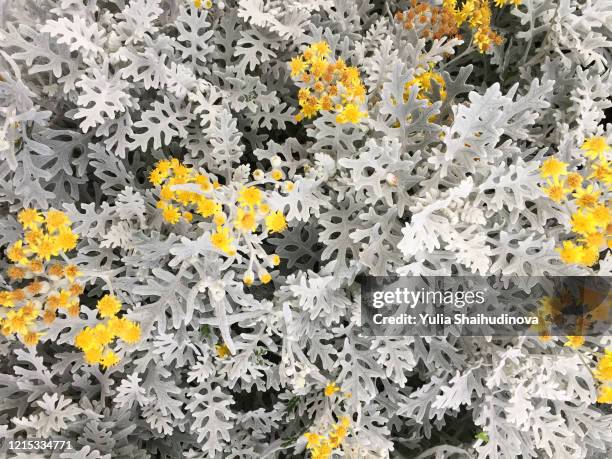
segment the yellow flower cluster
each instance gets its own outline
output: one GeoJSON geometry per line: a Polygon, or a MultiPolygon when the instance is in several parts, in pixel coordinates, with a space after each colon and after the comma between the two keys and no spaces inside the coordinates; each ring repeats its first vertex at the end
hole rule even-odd
{"type": "MultiPolygon", "coordinates": [[[[411,8],[405,12],[399,12],[395,15],[395,19],[403,23],[405,29],[415,29],[425,38],[440,39],[444,37],[451,38],[462,38],[458,31],[462,25],[467,24],[472,32],[474,42],[480,52],[484,53],[493,45],[500,45],[503,41],[502,37],[491,29],[491,6],[489,0],[443,0],[441,7],[432,6],[427,3],[412,0],[411,8]]],[[[510,4],[518,6],[522,0],[495,0],[496,6],[501,7],[510,4]]]]}
{"type": "MultiPolygon", "coordinates": [[[[267,192],[260,186],[260,182],[271,182],[278,188],[284,175],[281,169],[275,168],[267,175],[258,169],[253,172],[254,183],[221,185],[216,180],[211,182],[208,176],[181,164],[177,159],[163,160],[158,162],[149,177],[152,184],[160,187],[160,198],[158,205],[166,222],[174,224],[183,219],[191,223],[196,218],[210,220],[215,228],[210,237],[211,244],[226,255],[232,257],[237,254],[237,243],[244,239],[249,250],[249,267],[242,278],[246,285],[251,285],[255,278],[253,266],[257,267],[259,280],[265,284],[273,278],[264,266],[277,266],[280,262],[278,255],[268,255],[253,248],[254,241],[248,241],[248,235],[261,231],[272,233],[284,231],[287,227],[285,215],[280,211],[271,211],[267,192]]],[[[282,188],[289,193],[293,188],[293,182],[285,181],[282,188]]]]}
{"type": "Polygon", "coordinates": [[[297,96],[301,109],[295,120],[300,121],[304,118],[312,118],[320,111],[328,111],[336,113],[336,122],[341,124],[348,123],[359,123],[361,119],[367,116],[367,112],[361,110],[360,106],[365,102],[365,88],[361,80],[358,68],[351,66],[347,66],[344,59],[330,60],[331,51],[327,42],[321,41],[311,45],[300,55],[293,58],[290,63],[291,76],[302,85],[297,96]]]}
{"type": "Polygon", "coordinates": [[[406,103],[408,99],[410,89],[413,85],[417,85],[418,89],[417,98],[427,100],[430,105],[432,101],[428,98],[432,90],[432,82],[436,82],[439,88],[441,101],[446,98],[446,89],[445,82],[441,74],[430,69],[421,73],[405,84],[403,98],[406,103]]]}
{"type": "MultiPolygon", "coordinates": [[[[204,5],[204,6],[206,9],[210,9],[212,6],[213,5],[212,0],[205,0],[204,5]]],[[[195,8],[200,9],[202,6],[202,0],[194,0],[193,3],[195,7],[195,8]]]]}
{"type": "Polygon", "coordinates": [[[551,328],[556,324],[558,325],[564,322],[569,315],[573,316],[576,302],[581,301],[587,312],[582,315],[577,317],[574,330],[575,335],[566,336],[566,341],[563,346],[577,349],[584,345],[585,340],[584,337],[594,323],[609,320],[609,301],[602,301],[600,294],[586,295],[578,300],[573,294],[568,291],[561,291],[558,296],[544,296],[540,301],[540,306],[536,312],[538,319],[538,324],[532,326],[532,330],[538,333],[542,341],[547,341],[551,339],[551,328]]]}
{"type": "MultiPolygon", "coordinates": [[[[324,395],[327,397],[333,397],[336,393],[340,392],[340,387],[334,382],[329,382],[324,389],[324,395]]],[[[351,393],[342,393],[342,396],[347,399],[351,397],[351,393]]]]}
{"type": "Polygon", "coordinates": [[[105,368],[115,365],[120,361],[118,355],[109,347],[117,337],[128,344],[134,344],[140,340],[140,328],[138,324],[126,318],[120,318],[117,315],[121,309],[121,303],[115,296],[107,294],[98,301],[96,306],[100,317],[107,320],[92,327],[86,327],[76,335],[74,345],[84,352],[85,361],[89,364],[100,364],[105,368]]]}
{"type": "Polygon", "coordinates": [[[52,210],[42,213],[34,209],[24,209],[18,213],[18,220],[24,228],[23,237],[8,247],[6,255],[11,264],[6,273],[14,286],[13,290],[0,291],[0,330],[4,336],[15,334],[27,345],[36,345],[43,334],[44,325],[49,325],[56,319],[57,311],[63,309],[68,316],[78,316],[80,310],[79,297],[83,290],[82,285],[76,280],[81,274],[75,265],[51,259],[76,247],[79,238],[72,232],[70,219],[62,211],[52,210]]]}
{"type": "Polygon", "coordinates": [[[609,205],[606,195],[612,183],[612,172],[605,157],[605,153],[609,148],[604,138],[600,137],[594,137],[586,140],[581,147],[589,161],[589,167],[581,171],[567,172],[568,164],[552,157],[544,161],[540,169],[541,176],[546,180],[546,185],[542,187],[545,194],[555,202],[562,202],[567,199],[567,194],[572,193],[572,201],[577,207],[571,218],[572,231],[578,235],[578,242],[570,241],[564,241],[561,247],[557,249],[563,262],[569,264],[577,264],[585,266],[592,266],[599,261],[600,251],[611,246],[611,230],[609,226],[612,221],[609,205]]]}
{"type": "Polygon", "coordinates": [[[595,370],[594,375],[597,379],[603,383],[599,391],[599,395],[597,401],[600,403],[612,404],[612,349],[606,349],[605,354],[601,357],[595,370]]]}
{"type": "Polygon", "coordinates": [[[329,432],[323,434],[308,432],[303,435],[307,441],[306,448],[310,451],[312,459],[327,459],[331,457],[335,449],[339,448],[346,437],[350,426],[350,418],[347,416],[342,416],[337,424],[333,424],[329,432]]]}

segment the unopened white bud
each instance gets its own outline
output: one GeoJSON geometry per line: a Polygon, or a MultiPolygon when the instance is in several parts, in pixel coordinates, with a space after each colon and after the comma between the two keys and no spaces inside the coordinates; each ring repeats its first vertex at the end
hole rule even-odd
{"type": "Polygon", "coordinates": [[[391,173],[388,173],[386,176],[386,183],[389,185],[394,187],[397,186],[398,182],[398,180],[397,176],[391,173]]]}
{"type": "Polygon", "coordinates": [[[271,157],[270,160],[272,167],[276,168],[280,166],[282,161],[280,157],[276,155],[275,155],[271,157]]]}

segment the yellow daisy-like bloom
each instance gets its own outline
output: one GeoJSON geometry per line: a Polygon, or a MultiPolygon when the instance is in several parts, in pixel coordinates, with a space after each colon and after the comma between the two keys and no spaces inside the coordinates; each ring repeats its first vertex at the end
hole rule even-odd
{"type": "Polygon", "coordinates": [[[601,357],[598,363],[598,365],[594,373],[595,377],[601,381],[608,382],[612,381],[612,350],[606,349],[604,356],[601,357]]]}
{"type": "Polygon", "coordinates": [[[38,256],[38,258],[43,259],[47,261],[53,256],[58,256],[60,249],[59,243],[57,238],[52,236],[44,235],[39,242],[35,245],[31,246],[31,249],[34,254],[38,256]]]}
{"type": "Polygon", "coordinates": [[[75,248],[77,244],[78,240],[78,236],[72,232],[69,228],[64,227],[59,230],[57,237],[57,243],[59,247],[62,251],[66,252],[75,248]]]}
{"type": "Polygon", "coordinates": [[[259,272],[259,280],[264,284],[266,284],[270,282],[272,278],[270,274],[267,270],[263,269],[259,272]]]}
{"type": "Polygon", "coordinates": [[[26,271],[22,268],[14,266],[12,266],[7,269],[7,274],[9,278],[13,281],[16,281],[21,280],[25,277],[26,271]]]}
{"type": "Polygon", "coordinates": [[[25,229],[34,229],[38,227],[38,225],[44,222],[43,216],[35,209],[28,208],[21,210],[18,214],[18,220],[25,229]]]}
{"type": "Polygon", "coordinates": [[[349,123],[353,123],[355,124],[360,122],[362,118],[366,117],[367,113],[359,110],[359,107],[355,104],[351,103],[345,105],[341,112],[336,116],[336,122],[342,124],[349,123]]]}
{"type": "Polygon", "coordinates": [[[219,211],[215,213],[213,219],[213,223],[218,226],[221,226],[225,224],[227,220],[227,219],[224,213],[219,211]]]}
{"type": "Polygon", "coordinates": [[[327,42],[325,41],[321,41],[312,44],[311,47],[315,54],[322,57],[328,56],[331,52],[331,50],[327,42]]]}
{"type": "Polygon", "coordinates": [[[64,271],[65,276],[72,282],[76,277],[80,276],[81,273],[76,265],[67,265],[64,271]]]}
{"type": "Polygon", "coordinates": [[[246,271],[243,276],[243,283],[247,286],[249,286],[253,284],[254,280],[254,272],[250,269],[246,271]]]}
{"type": "Polygon", "coordinates": [[[265,219],[266,227],[270,233],[276,232],[280,232],[284,231],[287,227],[287,223],[285,217],[281,211],[276,211],[266,216],[265,219]]]}
{"type": "Polygon", "coordinates": [[[41,336],[43,336],[43,333],[32,331],[27,332],[23,337],[23,342],[28,346],[33,346],[37,345],[39,341],[41,336]]]}
{"type": "Polygon", "coordinates": [[[336,384],[335,382],[331,382],[326,385],[324,392],[325,396],[330,397],[334,395],[336,393],[340,391],[340,389],[336,384]]]}
{"type": "Polygon", "coordinates": [[[540,168],[540,173],[543,178],[556,178],[563,175],[567,175],[567,170],[568,164],[564,162],[560,161],[554,157],[550,157],[543,162],[540,168]]]}
{"type": "Polygon", "coordinates": [[[243,231],[248,232],[254,232],[257,227],[257,222],[255,213],[252,211],[246,211],[239,208],[237,212],[237,216],[234,222],[236,228],[243,231]]]}
{"type": "Polygon", "coordinates": [[[93,347],[84,351],[84,356],[86,363],[92,365],[100,363],[102,356],[102,348],[100,347],[93,347]]]}
{"type": "Polygon", "coordinates": [[[612,218],[609,207],[605,205],[600,204],[594,206],[591,210],[591,214],[597,225],[605,229],[610,223],[612,218]]]}
{"type": "Polygon", "coordinates": [[[324,439],[325,437],[321,435],[320,434],[307,432],[307,433],[303,434],[307,441],[306,448],[308,449],[312,449],[320,445],[324,439]]]}
{"type": "Polygon", "coordinates": [[[601,233],[597,232],[595,233],[590,233],[579,240],[585,244],[585,245],[593,248],[598,249],[604,245],[606,241],[605,235],[601,233]]]}
{"type": "Polygon", "coordinates": [[[597,247],[585,246],[583,249],[580,265],[581,264],[588,267],[595,265],[599,260],[599,251],[597,247]]]}
{"type": "Polygon", "coordinates": [[[566,184],[569,189],[574,190],[580,187],[582,183],[583,179],[583,177],[579,174],[575,172],[574,172],[567,174],[566,180],[566,184]]]}
{"type": "Polygon", "coordinates": [[[213,215],[221,210],[221,206],[213,200],[201,196],[197,204],[197,212],[203,217],[209,217],[213,215]]]}
{"type": "Polygon", "coordinates": [[[121,302],[113,295],[108,294],[103,297],[97,302],[96,306],[102,318],[106,318],[115,316],[121,309],[121,302]]]}
{"type": "Polygon", "coordinates": [[[592,208],[597,204],[599,196],[601,195],[601,192],[594,190],[593,185],[589,185],[585,188],[581,188],[576,190],[573,194],[576,203],[578,207],[585,208],[592,208]]]}
{"type": "Polygon", "coordinates": [[[596,136],[587,139],[580,148],[585,151],[585,155],[589,158],[594,160],[598,158],[601,162],[605,160],[605,154],[610,148],[607,144],[606,137],[596,136]]]}
{"type": "Polygon", "coordinates": [[[168,205],[163,209],[162,214],[162,216],[165,221],[169,223],[174,224],[178,223],[181,217],[181,213],[177,207],[172,205],[168,205]]]}
{"type": "Polygon", "coordinates": [[[599,394],[597,400],[598,403],[607,404],[612,404],[612,386],[608,385],[604,386],[602,386],[599,391],[599,394]]]}
{"type": "Polygon", "coordinates": [[[117,364],[120,360],[116,353],[113,351],[108,350],[110,351],[105,352],[103,356],[100,358],[100,362],[99,363],[101,364],[103,368],[108,368],[117,364]]]}
{"type": "Polygon", "coordinates": [[[48,231],[52,232],[57,231],[61,228],[70,225],[70,220],[63,212],[55,210],[49,210],[46,215],[45,220],[46,225],[48,231]]]}
{"type": "Polygon", "coordinates": [[[215,349],[218,357],[222,359],[224,359],[232,355],[228,347],[225,343],[221,343],[223,344],[219,344],[215,345],[215,349]]]}
{"type": "Polygon", "coordinates": [[[570,347],[574,349],[576,349],[580,347],[584,344],[585,340],[586,339],[582,336],[567,336],[567,342],[563,345],[566,347],[570,347]]]}
{"type": "Polygon", "coordinates": [[[93,328],[93,333],[95,342],[100,346],[108,345],[115,337],[115,335],[111,329],[104,324],[100,323],[93,328]]]}
{"type": "Polygon", "coordinates": [[[569,264],[577,264],[581,262],[584,250],[583,247],[577,245],[570,241],[564,241],[562,247],[555,249],[560,253],[560,258],[564,263],[569,264]]]}
{"type": "Polygon", "coordinates": [[[7,291],[0,291],[0,306],[7,307],[14,307],[14,301],[11,292],[7,291]]]}
{"type": "Polygon", "coordinates": [[[278,181],[282,179],[283,177],[283,173],[281,170],[277,169],[276,169],[271,172],[271,176],[273,180],[278,181]]]}
{"type": "Polygon", "coordinates": [[[134,344],[139,341],[141,337],[141,333],[140,326],[133,322],[126,320],[126,325],[122,328],[118,334],[119,338],[125,342],[129,344],[134,344]]]}
{"type": "Polygon", "coordinates": [[[210,236],[211,243],[218,249],[229,255],[234,251],[232,246],[233,238],[230,236],[229,229],[224,227],[219,227],[217,231],[210,236]]]}
{"type": "Polygon", "coordinates": [[[589,175],[588,179],[594,179],[608,184],[612,182],[612,172],[610,169],[608,162],[604,160],[599,163],[592,165],[592,171],[591,175],[589,175]]]}
{"type": "Polygon", "coordinates": [[[292,77],[299,76],[303,73],[306,67],[306,64],[301,56],[297,56],[292,59],[290,63],[291,75],[292,77]]]}
{"type": "Polygon", "coordinates": [[[238,202],[242,205],[248,207],[253,207],[257,205],[261,204],[263,197],[262,192],[258,188],[251,186],[253,187],[244,187],[240,190],[239,195],[238,202]]]}
{"type": "Polygon", "coordinates": [[[271,263],[275,266],[278,266],[280,263],[280,259],[279,255],[275,254],[273,254],[270,258],[271,263]]]}
{"type": "Polygon", "coordinates": [[[579,234],[583,235],[587,235],[591,233],[596,232],[597,223],[593,217],[591,213],[586,213],[580,209],[572,215],[571,223],[573,231],[579,234]]]}
{"type": "Polygon", "coordinates": [[[9,260],[14,263],[19,263],[23,264],[27,263],[27,258],[23,248],[23,240],[18,240],[13,244],[9,247],[6,253],[9,260]]]}

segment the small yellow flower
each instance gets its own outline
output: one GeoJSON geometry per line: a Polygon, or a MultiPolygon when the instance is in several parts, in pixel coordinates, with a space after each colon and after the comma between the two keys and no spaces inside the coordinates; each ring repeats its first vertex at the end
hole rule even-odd
{"type": "Polygon", "coordinates": [[[197,208],[197,212],[203,217],[209,217],[213,215],[221,210],[221,206],[213,200],[208,198],[203,197],[198,201],[197,208]]]}
{"type": "Polygon", "coordinates": [[[249,286],[253,284],[254,280],[254,272],[250,269],[246,271],[245,272],[243,276],[243,283],[247,286],[249,286]]]}
{"type": "Polygon", "coordinates": [[[283,173],[281,170],[277,169],[276,169],[271,172],[271,176],[273,180],[278,181],[282,179],[283,177],[283,173]]]}
{"type": "Polygon", "coordinates": [[[116,353],[112,351],[108,350],[110,351],[105,352],[103,356],[100,359],[100,364],[101,364],[103,368],[108,368],[117,364],[120,360],[116,353]]]}
{"type": "Polygon", "coordinates": [[[63,212],[55,210],[49,210],[46,215],[45,221],[48,231],[53,232],[58,230],[66,226],[70,225],[70,220],[63,212]]]}
{"type": "Polygon", "coordinates": [[[115,316],[121,309],[121,302],[113,295],[107,294],[98,301],[96,306],[102,318],[106,318],[115,316]]]}
{"type": "Polygon", "coordinates": [[[25,277],[26,271],[22,268],[14,266],[10,266],[7,270],[7,276],[13,281],[17,281],[21,280],[25,277]]]}
{"type": "Polygon", "coordinates": [[[265,217],[265,221],[267,229],[271,233],[276,232],[280,232],[284,231],[287,227],[287,223],[285,217],[281,211],[277,211],[272,213],[265,217]]]}
{"type": "Polygon", "coordinates": [[[36,245],[32,245],[31,249],[34,254],[38,256],[39,259],[48,261],[52,256],[58,256],[60,249],[59,243],[57,237],[46,235],[41,238],[41,239],[36,245]]]}
{"type": "Polygon", "coordinates": [[[258,277],[259,275],[259,280],[264,284],[266,284],[270,282],[272,278],[268,271],[264,269],[263,269],[259,272],[258,277]]]}
{"type": "Polygon", "coordinates": [[[306,67],[306,64],[301,56],[296,56],[290,61],[291,75],[293,77],[300,76],[304,71],[306,67]]]}
{"type": "Polygon", "coordinates": [[[279,255],[275,254],[273,254],[270,258],[271,263],[275,266],[278,266],[280,263],[280,259],[279,255]]]}
{"type": "Polygon", "coordinates": [[[78,236],[71,231],[70,228],[61,228],[57,236],[57,243],[62,251],[66,252],[75,248],[77,244],[78,240],[78,236]]]}
{"type": "Polygon", "coordinates": [[[215,345],[215,349],[218,357],[222,359],[224,359],[232,355],[228,347],[225,343],[221,343],[223,344],[219,344],[215,345]]]}
{"type": "Polygon", "coordinates": [[[350,103],[345,105],[341,112],[336,116],[336,122],[341,124],[350,123],[356,124],[360,122],[363,117],[367,116],[367,112],[360,111],[357,105],[352,103],[350,103]]]}
{"type": "Polygon", "coordinates": [[[607,385],[600,387],[599,394],[597,400],[598,403],[607,404],[612,404],[612,386],[608,385],[607,385]]]}
{"type": "Polygon", "coordinates": [[[4,291],[0,291],[0,306],[4,306],[6,308],[11,308],[16,305],[14,299],[13,301],[13,296],[10,292],[4,291]]]}
{"type": "Polygon", "coordinates": [[[242,205],[248,207],[253,207],[257,205],[261,204],[263,197],[261,192],[258,188],[254,187],[243,187],[240,191],[238,201],[242,205]]]}
{"type": "Polygon", "coordinates": [[[564,241],[562,247],[557,249],[560,255],[562,261],[567,264],[577,264],[581,262],[583,253],[583,248],[577,245],[570,241],[564,241]]]}
{"type": "Polygon", "coordinates": [[[572,230],[577,233],[583,235],[587,235],[591,233],[596,232],[597,223],[593,217],[591,213],[585,213],[582,209],[573,214],[571,220],[572,230]]]}
{"type": "Polygon", "coordinates": [[[564,162],[560,161],[554,157],[550,157],[543,162],[540,168],[540,173],[543,178],[556,178],[560,176],[567,175],[567,170],[568,164],[564,162]]]}
{"type": "Polygon", "coordinates": [[[102,358],[102,349],[98,347],[94,347],[88,349],[84,351],[84,357],[87,364],[94,365],[100,363],[102,358]]]}
{"type": "Polygon", "coordinates": [[[324,438],[321,434],[307,432],[307,433],[304,434],[305,439],[306,437],[307,443],[306,448],[308,449],[312,449],[320,445],[324,438]]]}
{"type": "Polygon", "coordinates": [[[326,385],[324,392],[325,396],[330,397],[331,397],[336,393],[340,391],[340,389],[336,384],[335,382],[331,382],[326,385]]]}
{"type": "Polygon", "coordinates": [[[167,222],[172,224],[176,224],[180,220],[181,214],[179,210],[176,206],[171,205],[167,205],[163,210],[162,213],[163,219],[167,222]]]}
{"type": "Polygon", "coordinates": [[[216,212],[214,215],[213,219],[213,223],[218,226],[225,224],[226,220],[227,220],[225,214],[222,212],[216,212]]]}
{"type": "Polygon", "coordinates": [[[23,246],[23,240],[18,240],[7,249],[7,258],[11,261],[15,263],[19,263],[23,264],[27,263],[27,258],[24,251],[23,246]]]}
{"type": "Polygon", "coordinates": [[[67,265],[65,269],[65,276],[72,282],[76,277],[80,276],[81,273],[76,265],[67,265]]]}
{"type": "Polygon", "coordinates": [[[583,179],[581,175],[575,172],[574,172],[567,174],[566,181],[567,187],[572,190],[575,190],[581,186],[583,179]]]}
{"type": "Polygon", "coordinates": [[[597,203],[601,192],[594,190],[593,185],[589,185],[585,188],[580,188],[576,190],[573,194],[576,203],[578,207],[583,208],[590,208],[594,207],[597,203]]]}
{"type": "Polygon", "coordinates": [[[229,255],[233,250],[232,244],[233,240],[229,233],[229,229],[224,227],[219,227],[217,231],[210,236],[211,243],[217,248],[225,253],[229,255]]]}
{"type": "Polygon", "coordinates": [[[576,349],[580,347],[584,344],[585,340],[586,339],[582,336],[566,336],[567,340],[565,344],[563,345],[566,347],[570,347],[574,349],[576,349]]]}
{"type": "Polygon", "coordinates": [[[243,231],[248,232],[254,232],[257,227],[257,222],[255,213],[252,211],[246,211],[240,208],[239,208],[237,212],[237,216],[234,222],[236,228],[243,231]]]}
{"type": "Polygon", "coordinates": [[[121,340],[129,344],[134,344],[138,342],[141,337],[141,333],[140,326],[135,323],[125,319],[123,319],[125,325],[119,330],[117,334],[121,340]]]}
{"type": "Polygon", "coordinates": [[[606,349],[605,353],[600,359],[597,367],[594,373],[595,377],[601,381],[608,382],[612,381],[612,349],[606,349]]]}
{"type": "Polygon", "coordinates": [[[39,341],[41,336],[43,336],[43,333],[32,331],[27,332],[23,337],[23,342],[28,346],[35,346],[37,345],[39,341]]]}
{"type": "Polygon", "coordinates": [[[44,218],[38,211],[34,209],[29,208],[21,210],[18,214],[18,220],[25,229],[34,229],[38,228],[39,224],[44,223],[44,218]]]}
{"type": "Polygon", "coordinates": [[[605,153],[611,148],[607,145],[607,141],[605,137],[597,136],[586,139],[581,148],[581,149],[585,151],[585,155],[589,158],[594,160],[597,159],[601,161],[605,161],[605,153]]]}

